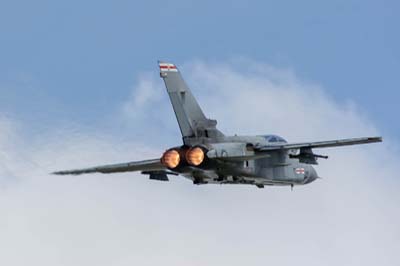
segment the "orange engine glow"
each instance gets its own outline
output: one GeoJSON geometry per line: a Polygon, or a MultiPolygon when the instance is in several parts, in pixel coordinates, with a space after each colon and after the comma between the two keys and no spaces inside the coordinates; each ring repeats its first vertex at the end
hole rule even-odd
{"type": "Polygon", "coordinates": [[[161,158],[161,163],[165,166],[172,169],[177,167],[179,165],[180,161],[180,155],[178,151],[176,150],[169,150],[165,152],[161,158]]]}
{"type": "Polygon", "coordinates": [[[203,149],[199,147],[196,147],[189,149],[186,154],[186,158],[187,162],[191,165],[196,166],[200,165],[204,160],[205,156],[203,149]]]}

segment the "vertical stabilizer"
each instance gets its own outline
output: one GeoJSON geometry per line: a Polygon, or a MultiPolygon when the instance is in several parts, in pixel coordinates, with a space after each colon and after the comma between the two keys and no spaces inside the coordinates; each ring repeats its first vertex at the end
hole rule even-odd
{"type": "Polygon", "coordinates": [[[183,79],[178,69],[174,64],[162,62],[159,62],[160,71],[160,75],[163,79],[175,113],[183,137],[185,144],[187,139],[200,138],[208,138],[217,137],[220,132],[216,128],[216,121],[214,120],[207,119],[193,95],[183,79]]]}

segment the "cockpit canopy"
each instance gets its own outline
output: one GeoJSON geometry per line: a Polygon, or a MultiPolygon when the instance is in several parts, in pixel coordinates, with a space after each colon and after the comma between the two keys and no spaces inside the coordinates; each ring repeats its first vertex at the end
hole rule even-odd
{"type": "Polygon", "coordinates": [[[272,143],[287,143],[287,141],[281,137],[276,135],[263,135],[265,136],[261,136],[265,138],[267,142],[272,143]]]}

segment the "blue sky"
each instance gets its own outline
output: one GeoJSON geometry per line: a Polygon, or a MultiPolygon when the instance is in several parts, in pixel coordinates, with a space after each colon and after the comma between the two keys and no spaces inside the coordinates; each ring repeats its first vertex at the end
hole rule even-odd
{"type": "Polygon", "coordinates": [[[15,1],[0,1],[0,265],[7,265],[219,265],[399,265],[400,234],[399,149],[400,126],[398,122],[400,73],[399,1],[87,1],[15,1]],[[329,160],[320,160],[316,169],[323,178],[306,186],[257,189],[251,186],[195,186],[180,176],[170,178],[171,182],[152,181],[139,173],[97,174],[76,177],[48,175],[51,171],[161,157],[163,150],[181,143],[178,127],[157,67],[158,58],[176,63],[208,116],[218,120],[218,127],[225,133],[251,134],[276,133],[294,142],[363,136],[384,135],[384,143],[321,150],[317,153],[330,155],[329,160]]]}
{"type": "Polygon", "coordinates": [[[157,75],[156,60],[161,59],[170,60],[178,64],[200,60],[211,63],[228,61],[235,58],[242,57],[284,68],[292,69],[303,80],[319,84],[324,87],[329,95],[340,102],[352,101],[377,124],[383,133],[392,137],[400,137],[400,125],[396,122],[399,110],[397,90],[400,86],[400,37],[398,33],[399,19],[396,15],[399,5],[397,1],[188,1],[33,1],[1,1],[0,9],[0,110],[23,121],[32,129],[57,121],[69,121],[96,126],[103,123],[106,116],[128,97],[140,73],[147,72],[157,75]]]}

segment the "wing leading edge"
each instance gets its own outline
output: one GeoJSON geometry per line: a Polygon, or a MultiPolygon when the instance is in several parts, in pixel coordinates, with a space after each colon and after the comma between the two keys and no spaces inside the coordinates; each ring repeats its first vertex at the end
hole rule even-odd
{"type": "Polygon", "coordinates": [[[99,172],[100,173],[115,173],[120,172],[143,171],[149,172],[154,171],[161,171],[167,169],[161,164],[160,159],[150,159],[152,160],[147,160],[131,162],[116,164],[105,165],[88,168],[61,171],[53,172],[53,174],[60,175],[76,175],[99,172]]]}
{"type": "Polygon", "coordinates": [[[315,142],[303,143],[293,143],[263,146],[261,147],[256,147],[256,150],[260,152],[285,151],[294,150],[299,150],[299,154],[289,154],[289,158],[298,159],[300,163],[313,164],[317,164],[317,158],[327,159],[329,156],[320,155],[313,153],[312,148],[325,148],[343,146],[362,144],[373,143],[382,141],[382,137],[366,137],[364,138],[357,138],[336,140],[315,142]]]}
{"type": "Polygon", "coordinates": [[[345,139],[326,141],[313,142],[299,143],[291,143],[279,145],[273,145],[265,146],[257,148],[257,150],[262,151],[287,150],[293,149],[316,148],[327,148],[332,147],[345,146],[363,144],[371,143],[382,142],[382,137],[364,137],[362,138],[357,138],[345,139]]]}

